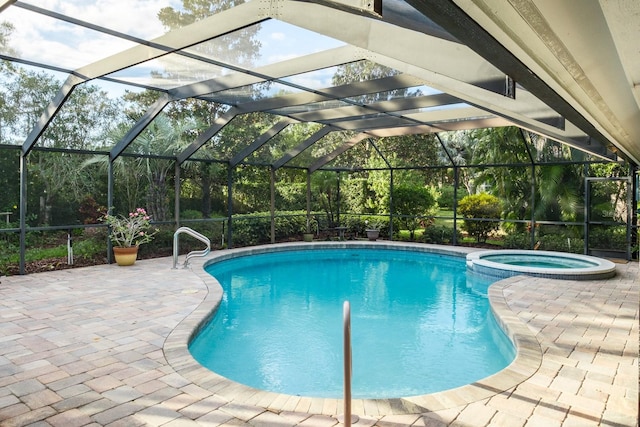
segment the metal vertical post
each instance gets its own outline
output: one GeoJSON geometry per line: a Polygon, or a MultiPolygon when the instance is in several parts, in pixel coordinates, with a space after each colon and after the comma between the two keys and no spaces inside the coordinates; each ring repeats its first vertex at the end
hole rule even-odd
{"type": "Polygon", "coordinates": [[[306,230],[309,234],[311,231],[310,223],[311,203],[311,173],[307,168],[306,185],[306,230]]]}
{"type": "Polygon", "coordinates": [[[454,163],[454,183],[453,206],[453,231],[452,242],[455,247],[458,244],[457,239],[457,204],[459,180],[459,169],[454,163]]]}
{"type": "Polygon", "coordinates": [[[20,245],[19,268],[19,274],[25,274],[25,264],[26,242],[26,221],[27,199],[27,158],[28,154],[21,152],[20,157],[20,245]]]}
{"type": "Polygon", "coordinates": [[[635,178],[633,175],[633,168],[632,166],[630,176],[627,182],[627,201],[626,236],[626,260],[631,260],[632,258],[631,244],[632,240],[632,229],[634,224],[632,221],[632,211],[635,210],[633,202],[635,195],[635,190],[634,186],[635,178]]]}
{"type": "Polygon", "coordinates": [[[227,185],[228,197],[227,204],[228,202],[227,211],[228,218],[227,237],[227,247],[232,249],[232,229],[233,201],[232,193],[233,175],[233,168],[229,163],[227,174],[227,185]]]}
{"type": "Polygon", "coordinates": [[[531,219],[530,242],[530,249],[534,249],[536,244],[535,227],[535,200],[536,196],[535,173],[535,164],[532,164],[531,169],[531,219]]]}
{"type": "Polygon", "coordinates": [[[589,239],[590,229],[589,225],[591,218],[591,181],[589,177],[589,168],[588,164],[583,165],[584,171],[585,180],[584,189],[584,199],[585,203],[584,208],[584,226],[583,231],[584,245],[583,252],[585,255],[589,255],[589,239]]]}
{"type": "Polygon", "coordinates": [[[276,177],[275,176],[275,170],[272,166],[270,169],[270,213],[271,243],[275,243],[275,181],[276,177]]]}
{"type": "MultiPolygon", "coordinates": [[[[114,193],[114,177],[113,162],[116,160],[109,158],[108,162],[107,191],[107,205],[108,213],[113,213],[111,212],[113,205],[114,193]]],[[[112,257],[112,245],[111,240],[108,236],[107,241],[107,263],[111,264],[113,260],[112,257]]]]}
{"type": "Polygon", "coordinates": [[[394,230],[393,225],[393,214],[394,210],[393,195],[394,181],[394,177],[393,168],[389,168],[390,173],[389,194],[389,240],[393,240],[393,234],[394,230]]]}
{"type": "Polygon", "coordinates": [[[180,203],[181,183],[180,178],[181,172],[181,168],[179,162],[175,161],[175,171],[174,178],[175,182],[174,209],[174,217],[176,231],[180,226],[180,203]]]}
{"type": "Polygon", "coordinates": [[[337,216],[336,220],[337,226],[341,226],[340,217],[340,171],[337,171],[337,197],[336,204],[337,216]]]}
{"type": "MultiPolygon", "coordinates": [[[[638,167],[634,164],[630,165],[631,187],[631,233],[630,240],[632,248],[638,248],[638,227],[637,229],[638,221],[638,200],[637,196],[638,192],[638,167]]],[[[631,250],[631,257],[633,257],[634,250],[631,250]]],[[[640,259],[640,252],[636,254],[640,259]]]]}

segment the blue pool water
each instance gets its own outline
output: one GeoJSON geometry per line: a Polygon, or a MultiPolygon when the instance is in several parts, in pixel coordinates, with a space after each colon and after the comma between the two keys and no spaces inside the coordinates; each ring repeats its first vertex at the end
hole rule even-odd
{"type": "Polygon", "coordinates": [[[212,264],[206,270],[222,284],[224,294],[217,313],[190,345],[190,352],[203,366],[234,381],[260,389],[295,395],[340,398],[343,392],[342,331],[343,301],[350,300],[353,368],[352,394],[354,398],[386,398],[425,394],[464,385],[488,376],[506,367],[516,355],[513,346],[492,318],[486,294],[489,278],[467,276],[465,261],[456,257],[407,251],[366,249],[362,248],[290,251],[240,257],[212,264]]]}

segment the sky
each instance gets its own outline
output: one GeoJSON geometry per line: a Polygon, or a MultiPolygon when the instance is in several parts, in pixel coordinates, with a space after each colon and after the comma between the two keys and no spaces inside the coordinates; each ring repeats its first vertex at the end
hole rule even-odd
{"type": "MultiPolygon", "coordinates": [[[[13,23],[15,29],[10,38],[10,45],[21,58],[44,63],[68,69],[75,69],[134,46],[131,42],[61,21],[11,5],[0,16],[0,21],[13,23]]],[[[156,17],[159,10],[168,6],[181,8],[181,0],[103,0],[92,2],[85,0],[26,0],[25,3],[141,38],[150,40],[165,33],[165,29],[156,17]]],[[[263,22],[258,37],[262,45],[261,56],[256,65],[263,65],[342,45],[343,43],[276,21],[263,22]]],[[[326,71],[290,78],[292,82],[317,88],[329,86],[332,72],[326,71]]],[[[138,78],[148,76],[151,69],[158,70],[159,62],[140,67],[135,71],[138,78]]],[[[125,86],[117,85],[114,90],[122,92],[125,86]]]]}
{"type": "MultiPolygon", "coordinates": [[[[11,37],[11,46],[18,51],[22,58],[34,59],[68,68],[76,68],[95,61],[106,55],[120,51],[131,46],[129,42],[92,31],[16,7],[10,6],[0,16],[0,20],[12,22],[16,28],[11,37]]],[[[155,17],[160,9],[168,5],[167,0],[102,0],[93,4],[85,0],[30,0],[25,3],[57,12],[98,25],[106,26],[112,29],[144,38],[154,38],[164,33],[163,27],[155,17]]]]}

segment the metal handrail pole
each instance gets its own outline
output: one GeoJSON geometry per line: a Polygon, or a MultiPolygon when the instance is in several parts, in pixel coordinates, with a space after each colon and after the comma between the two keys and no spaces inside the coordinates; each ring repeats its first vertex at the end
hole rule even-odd
{"type": "Polygon", "coordinates": [[[357,422],[360,418],[356,416],[352,416],[351,411],[351,389],[352,367],[351,338],[351,322],[350,305],[349,301],[345,301],[343,305],[343,311],[344,359],[344,406],[343,423],[345,427],[350,427],[353,422],[357,422]]]}
{"type": "Polygon", "coordinates": [[[201,241],[207,245],[206,249],[199,251],[193,251],[187,254],[184,264],[185,269],[188,264],[188,260],[192,257],[197,256],[206,256],[210,251],[211,246],[210,241],[207,237],[202,234],[197,232],[189,227],[181,227],[176,230],[174,234],[173,247],[173,269],[177,269],[178,259],[179,246],[178,242],[180,234],[184,233],[189,235],[201,241]]]}

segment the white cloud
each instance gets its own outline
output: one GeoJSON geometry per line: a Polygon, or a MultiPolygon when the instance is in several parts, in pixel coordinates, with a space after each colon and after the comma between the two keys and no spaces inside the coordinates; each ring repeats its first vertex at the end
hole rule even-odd
{"type": "Polygon", "coordinates": [[[329,87],[332,85],[326,80],[325,80],[308,76],[293,76],[287,80],[291,81],[290,82],[306,87],[318,89],[321,88],[329,87]]]}
{"type": "Polygon", "coordinates": [[[168,5],[166,1],[156,0],[118,0],[102,1],[91,4],[83,0],[68,1],[56,0],[49,1],[56,4],[55,9],[61,13],[98,25],[146,39],[151,39],[162,35],[165,31],[162,25],[157,18],[157,13],[164,7],[168,5]]]}
{"type": "MultiPolygon", "coordinates": [[[[22,58],[61,67],[74,69],[93,62],[131,47],[133,43],[71,24],[60,21],[16,7],[9,7],[1,15],[2,20],[13,23],[15,29],[10,38],[10,47],[16,50],[22,58]]],[[[56,12],[97,25],[103,26],[113,30],[149,40],[159,36],[166,32],[156,16],[160,9],[167,6],[167,2],[159,0],[105,0],[94,4],[81,0],[43,0],[38,3],[39,7],[56,12]]]]}

